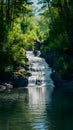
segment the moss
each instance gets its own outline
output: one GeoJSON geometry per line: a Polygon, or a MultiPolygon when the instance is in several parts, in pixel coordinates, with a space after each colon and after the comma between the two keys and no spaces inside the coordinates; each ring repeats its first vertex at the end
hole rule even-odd
{"type": "Polygon", "coordinates": [[[25,78],[27,76],[27,72],[24,68],[20,67],[19,68],[15,73],[14,71],[14,75],[18,75],[17,76],[19,75],[25,78]]]}

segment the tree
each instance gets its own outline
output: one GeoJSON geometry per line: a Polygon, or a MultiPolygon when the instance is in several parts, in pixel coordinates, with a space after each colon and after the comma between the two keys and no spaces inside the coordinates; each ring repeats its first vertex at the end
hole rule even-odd
{"type": "Polygon", "coordinates": [[[72,1],[66,0],[40,0],[40,2],[42,2],[46,8],[48,7],[49,11],[48,9],[48,13],[45,18],[46,22],[48,17],[49,22],[49,27],[48,25],[49,30],[49,34],[47,38],[45,43],[44,44],[43,48],[42,46],[42,51],[46,53],[50,53],[48,52],[51,51],[56,54],[55,55],[57,59],[56,63],[57,69],[57,70],[61,76],[65,77],[66,76],[70,77],[69,73],[73,74],[73,70],[71,66],[73,66],[73,61],[72,63],[73,55],[73,37],[72,39],[73,33],[73,5],[72,1]],[[49,6],[46,6],[46,2],[47,4],[49,6]],[[45,44],[46,43],[47,42],[47,44],[45,44]]]}

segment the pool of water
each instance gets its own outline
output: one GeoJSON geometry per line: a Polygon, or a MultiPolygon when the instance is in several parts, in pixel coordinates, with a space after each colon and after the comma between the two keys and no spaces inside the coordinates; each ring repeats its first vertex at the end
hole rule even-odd
{"type": "Polygon", "coordinates": [[[33,76],[29,77],[29,83],[27,87],[23,88],[16,89],[11,92],[0,93],[0,130],[73,130],[73,99],[72,95],[66,94],[64,93],[60,90],[55,91],[55,87],[50,77],[51,72],[51,68],[49,67],[48,66],[44,59],[41,58],[36,56],[36,57],[34,56],[32,52],[27,52],[27,56],[29,59],[29,65],[30,63],[29,71],[32,75],[33,76]],[[37,81],[35,80],[40,80],[40,84],[35,82],[37,81]]]}

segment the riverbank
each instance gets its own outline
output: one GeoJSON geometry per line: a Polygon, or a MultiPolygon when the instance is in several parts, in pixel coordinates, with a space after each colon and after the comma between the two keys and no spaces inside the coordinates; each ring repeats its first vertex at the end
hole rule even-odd
{"type": "Polygon", "coordinates": [[[7,91],[5,90],[10,91],[12,90],[10,89],[22,87],[26,87],[28,84],[28,78],[30,75],[28,71],[29,70],[29,66],[28,63],[25,64],[17,67],[16,71],[12,72],[0,73],[0,91],[7,91]]]}
{"type": "Polygon", "coordinates": [[[61,78],[59,75],[59,74],[56,70],[56,63],[55,65],[56,61],[56,58],[54,54],[53,53],[49,53],[46,55],[44,57],[42,53],[41,56],[41,57],[45,58],[45,60],[47,63],[52,69],[51,77],[54,82],[55,88],[60,89],[61,87],[61,89],[69,92],[73,92],[73,79],[68,79],[70,80],[66,79],[66,80],[61,78]]]}
{"type": "Polygon", "coordinates": [[[54,84],[57,89],[60,89],[66,92],[73,92],[73,80],[72,79],[70,80],[64,80],[59,77],[58,73],[54,72],[52,72],[51,77],[54,82],[54,84]]]}

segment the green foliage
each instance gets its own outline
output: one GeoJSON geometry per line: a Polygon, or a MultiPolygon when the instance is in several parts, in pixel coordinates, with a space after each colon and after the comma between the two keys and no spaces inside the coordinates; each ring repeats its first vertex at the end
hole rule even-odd
{"type": "MultiPolygon", "coordinates": [[[[56,0],[52,0],[50,6],[48,6],[48,9],[46,13],[47,14],[43,13],[43,17],[44,15],[46,22],[48,18],[49,24],[48,23],[49,31],[49,35],[45,38],[47,38],[45,43],[45,40],[44,43],[41,48],[41,49],[43,53],[43,55],[49,54],[48,53],[49,51],[53,52],[53,54],[54,52],[57,60],[56,61],[56,66],[58,73],[59,71],[60,76],[64,78],[71,77],[73,74],[73,68],[72,70],[73,62],[73,37],[72,39],[73,35],[73,13],[72,2],[71,2],[67,0],[59,0],[61,1],[56,0]],[[46,43],[47,41],[47,45],[46,43]]],[[[48,3],[46,4],[49,4],[49,1],[48,0],[44,0],[48,3]]],[[[42,0],[40,1],[44,2],[42,0]]]]}
{"type": "Polygon", "coordinates": [[[18,67],[17,66],[26,64],[25,51],[25,49],[29,46],[30,46],[31,43],[34,36],[35,35],[31,34],[31,29],[30,29],[31,27],[30,22],[31,24],[30,20],[32,15],[32,8],[27,4],[26,3],[24,0],[17,0],[19,1],[14,0],[3,2],[3,0],[1,0],[0,3],[1,7],[0,5],[0,35],[1,33],[0,38],[0,72],[11,72],[16,71],[14,70],[18,67]],[[30,19],[29,17],[30,15],[30,19]]]}
{"type": "Polygon", "coordinates": [[[43,5],[41,9],[43,10],[43,14],[42,12],[39,17],[35,18],[33,15],[32,6],[28,5],[27,2],[28,4],[27,0],[6,0],[5,2],[2,0],[0,0],[0,72],[3,72],[8,71],[13,72],[17,67],[18,66],[26,64],[26,61],[25,50],[29,50],[34,49],[34,42],[35,40],[40,41],[41,45],[41,50],[44,56],[50,52],[54,52],[57,59],[56,63],[57,69],[57,70],[62,77],[64,77],[64,75],[68,75],[69,71],[71,75],[73,74],[73,70],[72,65],[73,67],[73,60],[72,62],[73,56],[73,9],[72,2],[71,2],[68,0],[44,0],[40,0],[38,4],[43,3],[43,5]]]}

